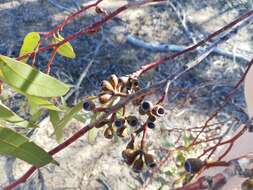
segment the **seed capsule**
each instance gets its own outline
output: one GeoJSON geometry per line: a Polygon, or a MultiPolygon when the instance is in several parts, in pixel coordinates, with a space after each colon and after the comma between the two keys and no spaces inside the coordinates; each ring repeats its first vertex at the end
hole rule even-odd
{"type": "Polygon", "coordinates": [[[124,160],[128,165],[132,165],[132,164],[136,158],[140,153],[140,150],[137,150],[127,149],[123,151],[122,152],[122,156],[124,160]]]}
{"type": "Polygon", "coordinates": [[[155,105],[152,109],[152,113],[157,116],[160,117],[164,116],[165,112],[165,109],[160,105],[155,105]]]}
{"type": "Polygon", "coordinates": [[[128,131],[126,127],[122,127],[117,129],[117,134],[118,136],[123,138],[128,136],[128,131]]]}
{"type": "Polygon", "coordinates": [[[140,106],[139,109],[140,114],[144,115],[145,114],[149,112],[152,108],[152,103],[149,101],[143,101],[140,106]]]}
{"type": "Polygon", "coordinates": [[[119,82],[123,84],[124,86],[127,85],[128,81],[129,83],[129,77],[127,76],[123,76],[119,78],[119,82]]]}
{"type": "Polygon", "coordinates": [[[126,119],[128,124],[132,127],[137,127],[139,122],[137,117],[135,116],[128,116],[126,119]]]}
{"type": "Polygon", "coordinates": [[[152,168],[156,167],[156,164],[154,158],[152,154],[144,153],[144,157],[145,163],[148,167],[152,168]]]}
{"type": "Polygon", "coordinates": [[[114,121],[114,125],[118,128],[119,128],[123,127],[125,123],[125,119],[123,118],[119,118],[114,121]]]}
{"type": "Polygon", "coordinates": [[[130,149],[133,150],[134,148],[134,142],[135,142],[134,138],[131,138],[131,139],[128,144],[127,143],[126,149],[130,149]]]}
{"type": "Polygon", "coordinates": [[[112,95],[108,93],[104,93],[104,94],[99,95],[99,101],[101,104],[105,104],[109,102],[113,96],[112,95]]]}
{"type": "Polygon", "coordinates": [[[85,101],[84,99],[83,105],[83,109],[87,111],[93,111],[95,108],[96,107],[94,102],[88,99],[86,99],[85,101]]]}
{"type": "Polygon", "coordinates": [[[147,122],[153,122],[153,124],[156,120],[156,117],[154,115],[150,114],[147,120],[147,122]]]}
{"type": "Polygon", "coordinates": [[[136,160],[134,162],[133,167],[133,171],[137,173],[140,173],[143,169],[144,163],[142,157],[141,156],[136,160]]]}
{"type": "Polygon", "coordinates": [[[106,128],[104,132],[104,137],[108,139],[112,139],[114,135],[114,132],[112,127],[110,126],[106,128]]]}
{"type": "Polygon", "coordinates": [[[119,83],[118,78],[115,74],[112,74],[109,79],[109,81],[111,84],[114,90],[118,87],[118,81],[119,83]]]}
{"type": "Polygon", "coordinates": [[[108,91],[113,92],[114,90],[114,89],[111,83],[106,80],[103,80],[102,83],[102,90],[104,91],[108,91]]]}
{"type": "Polygon", "coordinates": [[[156,128],[156,126],[154,122],[152,122],[148,121],[147,124],[148,128],[152,129],[156,128]]]}
{"type": "Polygon", "coordinates": [[[205,164],[205,162],[199,159],[193,158],[189,158],[191,159],[187,159],[184,164],[184,167],[187,172],[195,174],[193,173],[195,173],[199,172],[205,164]]]}
{"type": "Polygon", "coordinates": [[[253,188],[253,179],[251,178],[246,180],[241,184],[241,189],[244,190],[252,190],[253,188]]]}

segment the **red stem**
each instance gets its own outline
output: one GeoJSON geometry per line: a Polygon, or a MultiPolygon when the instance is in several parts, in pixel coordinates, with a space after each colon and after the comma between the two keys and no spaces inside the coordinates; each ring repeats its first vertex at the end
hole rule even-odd
{"type": "MultiPolygon", "coordinates": [[[[76,141],[76,140],[82,136],[92,128],[93,127],[88,125],[80,130],[64,142],[61,144],[60,144],[51,150],[49,152],[50,155],[53,155],[57,153],[65,148],[69,145],[76,141]]],[[[2,189],[5,190],[10,190],[16,187],[20,184],[25,182],[36,170],[37,168],[34,166],[32,166],[25,174],[18,179],[2,189]]]]}
{"type": "MultiPolygon", "coordinates": [[[[53,48],[56,48],[64,44],[65,43],[70,41],[84,34],[88,34],[93,32],[97,30],[99,28],[105,23],[109,20],[111,19],[125,10],[129,8],[138,7],[145,4],[155,2],[162,2],[167,0],[144,0],[146,1],[129,3],[120,7],[110,14],[102,18],[98,21],[91,25],[83,28],[77,32],[73,34],[68,36],[63,40],[57,43],[52,44],[42,48],[38,49],[38,52],[41,53],[53,48]]],[[[21,60],[26,57],[31,56],[32,56],[36,53],[34,52],[30,52],[32,53],[29,53],[17,58],[17,60],[21,60]]]]}
{"type": "Polygon", "coordinates": [[[185,54],[183,53],[189,52],[201,46],[212,39],[213,38],[218,35],[232,27],[238,23],[252,15],[253,15],[253,10],[250,10],[245,14],[241,16],[235,20],[218,30],[211,34],[207,37],[196,44],[187,48],[186,49],[171,55],[168,55],[160,59],[150,63],[144,66],[139,70],[134,73],[133,75],[138,78],[139,77],[146,72],[161,64],[164,64],[166,61],[171,60],[179,56],[185,54]]]}
{"type": "Polygon", "coordinates": [[[144,150],[145,146],[146,138],[148,127],[147,128],[147,123],[145,123],[143,127],[143,135],[141,141],[141,150],[144,150]]]}

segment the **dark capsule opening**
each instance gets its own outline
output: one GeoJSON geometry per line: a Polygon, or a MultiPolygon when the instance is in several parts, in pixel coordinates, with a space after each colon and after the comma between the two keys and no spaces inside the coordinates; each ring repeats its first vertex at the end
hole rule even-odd
{"type": "Polygon", "coordinates": [[[158,165],[154,162],[152,164],[151,162],[148,166],[148,167],[153,168],[154,168],[158,165]]]}
{"type": "Polygon", "coordinates": [[[151,107],[150,103],[146,101],[145,100],[142,104],[143,111],[144,110],[149,110],[151,107]]]}
{"type": "Polygon", "coordinates": [[[192,173],[192,169],[191,164],[189,160],[186,160],[184,164],[184,167],[187,172],[192,173]]]}
{"type": "Polygon", "coordinates": [[[158,114],[163,115],[165,112],[164,108],[159,108],[158,110],[158,114]]]}
{"type": "Polygon", "coordinates": [[[125,123],[123,119],[117,119],[117,121],[116,119],[114,123],[115,125],[115,126],[119,128],[122,127],[123,127],[124,123],[125,123]]]}
{"type": "Polygon", "coordinates": [[[155,123],[152,122],[148,122],[147,125],[150,129],[154,129],[156,127],[155,123]]]}

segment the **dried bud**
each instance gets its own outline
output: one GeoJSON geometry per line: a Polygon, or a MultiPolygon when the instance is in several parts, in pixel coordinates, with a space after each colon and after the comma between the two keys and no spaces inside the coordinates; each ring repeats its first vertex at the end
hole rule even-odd
{"type": "Polygon", "coordinates": [[[147,120],[147,122],[153,122],[153,124],[156,120],[156,117],[154,115],[150,114],[149,115],[149,116],[147,120]]]}
{"type": "Polygon", "coordinates": [[[143,101],[140,106],[139,109],[140,114],[144,115],[145,114],[149,112],[152,108],[152,103],[149,101],[143,101]]]}
{"type": "Polygon", "coordinates": [[[187,159],[184,164],[184,167],[187,172],[195,174],[193,173],[195,173],[199,172],[205,164],[205,162],[199,159],[193,158],[189,158],[191,159],[187,159]]]}
{"type": "Polygon", "coordinates": [[[135,140],[136,139],[132,138],[131,139],[127,145],[126,149],[132,149],[133,151],[134,147],[134,144],[135,140]]]}
{"type": "Polygon", "coordinates": [[[128,116],[126,119],[128,123],[131,127],[137,127],[139,122],[138,123],[138,118],[135,116],[128,116]]]}
{"type": "Polygon", "coordinates": [[[95,9],[96,13],[100,14],[104,13],[102,9],[103,8],[101,8],[97,6],[95,9]]]}
{"type": "Polygon", "coordinates": [[[129,84],[129,77],[127,76],[123,76],[119,78],[119,82],[123,84],[123,85],[127,85],[128,82],[129,84]]]}
{"type": "Polygon", "coordinates": [[[123,137],[123,138],[128,136],[128,129],[126,127],[122,127],[117,129],[117,134],[119,137],[123,137]]]}
{"type": "Polygon", "coordinates": [[[92,100],[86,99],[85,101],[84,99],[83,105],[83,109],[87,111],[93,111],[95,108],[96,107],[94,102],[92,100]]]}
{"type": "Polygon", "coordinates": [[[137,79],[131,78],[130,81],[131,85],[132,83],[133,88],[140,86],[139,85],[139,83],[137,79]]]}
{"type": "Polygon", "coordinates": [[[113,92],[114,90],[113,86],[112,85],[109,81],[105,80],[103,80],[102,83],[102,90],[104,91],[108,91],[113,92]]]}
{"type": "Polygon", "coordinates": [[[152,168],[156,167],[156,164],[154,158],[152,154],[144,153],[144,157],[145,163],[148,167],[152,168]]]}
{"type": "Polygon", "coordinates": [[[114,90],[118,87],[118,81],[119,83],[118,78],[115,74],[112,74],[109,79],[109,81],[111,84],[114,90]]]}
{"type": "Polygon", "coordinates": [[[152,113],[157,116],[160,117],[164,116],[165,112],[165,109],[160,105],[155,105],[152,109],[152,113]]]}
{"type": "Polygon", "coordinates": [[[109,120],[104,120],[95,126],[96,128],[100,128],[109,123],[109,120]]]}
{"type": "Polygon", "coordinates": [[[108,93],[104,93],[100,95],[99,96],[99,101],[101,104],[105,104],[109,102],[113,96],[111,96],[113,95],[108,93]]]}
{"type": "Polygon", "coordinates": [[[141,156],[136,160],[135,161],[133,165],[133,171],[137,173],[140,173],[143,169],[144,163],[142,157],[141,156]]]}
{"type": "Polygon", "coordinates": [[[114,132],[112,127],[110,126],[106,128],[104,132],[104,137],[108,139],[112,139],[114,135],[114,132]]]}
{"type": "Polygon", "coordinates": [[[156,128],[156,126],[154,122],[152,122],[148,121],[147,124],[148,128],[152,129],[156,128]]]}
{"type": "Polygon", "coordinates": [[[253,188],[253,179],[252,178],[245,180],[241,185],[241,190],[252,190],[253,188]]]}
{"type": "Polygon", "coordinates": [[[122,152],[122,156],[124,160],[128,165],[132,165],[132,164],[136,158],[140,153],[140,150],[137,150],[127,149],[123,151],[122,152]]]}
{"type": "Polygon", "coordinates": [[[114,121],[114,125],[118,128],[119,128],[123,127],[125,123],[125,119],[123,118],[119,118],[114,121]]]}

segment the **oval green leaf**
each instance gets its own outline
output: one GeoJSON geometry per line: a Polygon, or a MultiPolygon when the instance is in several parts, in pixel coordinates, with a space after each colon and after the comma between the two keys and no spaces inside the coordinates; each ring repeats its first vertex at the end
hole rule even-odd
{"type": "MultiPolygon", "coordinates": [[[[74,50],[72,46],[69,42],[66,42],[63,44],[59,47],[58,46],[57,53],[58,53],[63,56],[66,57],[70,58],[72,59],[76,57],[74,50]]],[[[59,34],[55,35],[52,39],[52,43],[58,43],[64,40],[64,38],[59,34]]]]}
{"type": "Polygon", "coordinates": [[[18,126],[25,127],[37,127],[37,125],[36,125],[32,122],[28,122],[28,121],[22,118],[15,113],[6,106],[0,102],[0,120],[3,120],[7,122],[12,123],[18,126]]]}
{"type": "Polygon", "coordinates": [[[8,57],[6,56],[0,55],[0,79],[2,80],[9,85],[17,89],[26,94],[41,97],[55,97],[65,95],[68,91],[69,90],[69,86],[54,78],[39,71],[28,65],[24,63],[8,57]]]}
{"type": "MultiPolygon", "coordinates": [[[[38,32],[31,32],[27,34],[24,39],[23,42],[20,52],[19,57],[20,57],[28,53],[30,53],[34,51],[36,49],[38,45],[40,40],[40,36],[38,32]]],[[[21,60],[23,62],[27,62],[27,61],[29,58],[28,57],[21,60]]]]}
{"type": "Polygon", "coordinates": [[[39,168],[51,162],[55,162],[51,156],[44,150],[40,147],[34,143],[29,141],[29,139],[21,135],[10,129],[6,128],[0,127],[0,154],[10,155],[18,158],[26,162],[39,168]]]}

